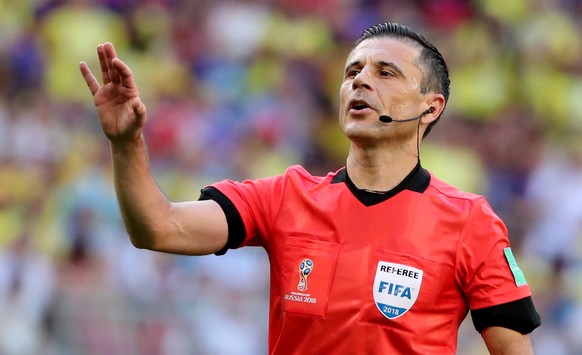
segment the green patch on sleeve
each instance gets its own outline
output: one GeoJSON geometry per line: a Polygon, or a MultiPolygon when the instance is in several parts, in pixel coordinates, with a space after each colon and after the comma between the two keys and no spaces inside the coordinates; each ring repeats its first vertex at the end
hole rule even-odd
{"type": "Polygon", "coordinates": [[[520,287],[528,284],[526,280],[523,272],[519,267],[510,247],[506,247],[508,248],[504,248],[504,253],[509,265],[511,271],[514,277],[515,282],[517,287],[520,287]]]}

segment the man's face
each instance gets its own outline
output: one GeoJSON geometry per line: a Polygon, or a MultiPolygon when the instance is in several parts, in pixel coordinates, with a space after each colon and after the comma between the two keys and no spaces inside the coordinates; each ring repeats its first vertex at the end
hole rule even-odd
{"type": "Polygon", "coordinates": [[[424,95],[420,93],[420,87],[423,75],[417,62],[420,52],[419,47],[401,40],[387,37],[378,37],[365,40],[356,47],[347,58],[343,83],[340,90],[339,120],[344,133],[351,139],[381,135],[392,134],[386,132],[412,132],[416,134],[417,121],[402,123],[395,122],[386,124],[379,121],[379,116],[385,114],[397,119],[405,119],[417,116],[427,108],[423,103],[424,95]]]}

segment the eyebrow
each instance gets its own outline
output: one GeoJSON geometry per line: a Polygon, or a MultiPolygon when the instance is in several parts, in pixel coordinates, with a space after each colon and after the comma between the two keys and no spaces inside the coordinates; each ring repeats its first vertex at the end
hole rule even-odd
{"type": "Polygon", "coordinates": [[[395,63],[391,62],[380,61],[376,63],[378,67],[388,67],[395,71],[398,75],[405,78],[406,77],[402,71],[395,63]]]}
{"type": "MultiPolygon", "coordinates": [[[[381,68],[388,67],[397,73],[398,76],[400,76],[404,78],[406,77],[402,71],[395,63],[391,62],[382,61],[378,61],[373,64],[377,67],[381,68]]],[[[361,62],[358,60],[357,60],[350,62],[346,67],[344,72],[344,76],[351,68],[361,66],[361,62]]]]}

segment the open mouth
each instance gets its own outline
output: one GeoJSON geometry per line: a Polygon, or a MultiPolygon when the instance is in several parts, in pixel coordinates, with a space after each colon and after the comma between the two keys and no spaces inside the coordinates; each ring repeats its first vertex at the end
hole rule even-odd
{"type": "Polygon", "coordinates": [[[371,108],[369,104],[366,101],[362,100],[352,100],[349,105],[349,109],[351,110],[360,111],[370,108],[371,108]]]}

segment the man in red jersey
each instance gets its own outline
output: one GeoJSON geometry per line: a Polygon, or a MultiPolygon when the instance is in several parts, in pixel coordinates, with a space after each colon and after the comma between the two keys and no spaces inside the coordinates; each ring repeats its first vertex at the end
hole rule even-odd
{"type": "Polygon", "coordinates": [[[449,96],[448,70],[440,52],[423,37],[404,26],[388,22],[366,29],[348,56],[340,93],[339,123],[351,144],[345,167],[324,177],[312,176],[300,166],[291,167],[282,175],[244,182],[222,181],[204,189],[199,200],[171,204],[158,188],[149,170],[147,153],[142,131],[146,121],[146,108],[141,101],[130,70],[117,56],[111,43],[97,46],[103,81],[101,86],[84,62],[80,68],[93,97],[103,131],[111,143],[116,191],[128,234],[136,247],[181,254],[224,254],[228,249],[251,245],[265,247],[271,263],[269,354],[455,354],[459,326],[469,311],[491,354],[533,354],[528,334],[540,324],[525,277],[513,257],[504,225],[482,197],[461,191],[437,179],[419,164],[420,142],[441,116],[449,96]]]}

